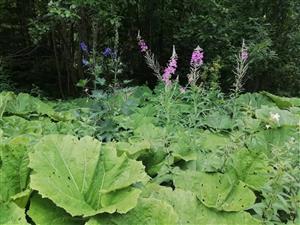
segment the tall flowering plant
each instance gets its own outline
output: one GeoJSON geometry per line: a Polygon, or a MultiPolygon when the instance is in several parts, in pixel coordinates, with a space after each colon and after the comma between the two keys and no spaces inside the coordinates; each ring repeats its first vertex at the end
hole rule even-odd
{"type": "Polygon", "coordinates": [[[98,88],[103,86],[106,82],[105,75],[110,74],[114,76],[113,83],[116,84],[117,80],[117,75],[122,72],[122,63],[118,55],[116,50],[111,48],[107,47],[101,52],[96,51],[96,49],[92,49],[90,50],[88,46],[85,42],[81,42],[80,47],[82,55],[82,59],[81,62],[84,70],[87,74],[89,78],[80,80],[77,84],[78,87],[84,88],[85,94],[89,92],[87,85],[91,82],[93,85],[93,92],[97,90],[98,88]]]}
{"type": "Polygon", "coordinates": [[[140,49],[140,52],[143,54],[147,64],[153,71],[155,76],[160,80],[162,80],[162,77],[160,71],[160,65],[156,59],[155,60],[155,56],[151,51],[151,50],[145,41],[141,36],[139,30],[137,37],[138,44],[140,49]]]}
{"type": "MultiPolygon", "coordinates": [[[[158,79],[164,83],[167,88],[172,84],[172,76],[176,74],[177,66],[178,56],[175,49],[175,46],[173,46],[173,52],[171,57],[168,62],[167,66],[164,69],[161,75],[159,64],[155,58],[154,54],[151,51],[145,40],[141,37],[140,32],[138,32],[137,41],[138,39],[138,44],[140,51],[144,56],[147,64],[154,72],[158,79]]],[[[181,94],[185,93],[188,85],[193,85],[197,82],[200,77],[200,69],[203,64],[204,54],[203,49],[198,46],[194,49],[191,57],[190,64],[190,73],[186,76],[188,76],[188,83],[186,87],[180,87],[179,90],[181,94]]],[[[178,75],[176,80],[178,84],[178,75]]]]}
{"type": "Polygon", "coordinates": [[[237,94],[242,90],[244,79],[246,75],[248,69],[249,61],[249,56],[248,49],[246,45],[244,40],[243,39],[242,46],[242,47],[239,53],[236,57],[236,65],[237,63],[235,70],[233,71],[235,75],[235,81],[233,87],[234,88],[233,91],[235,95],[239,95],[237,94]]]}

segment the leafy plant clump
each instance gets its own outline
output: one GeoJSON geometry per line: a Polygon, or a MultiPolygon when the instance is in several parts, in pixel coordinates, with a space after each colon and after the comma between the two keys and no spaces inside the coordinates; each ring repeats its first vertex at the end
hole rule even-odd
{"type": "Polygon", "coordinates": [[[0,100],[0,224],[18,224],[101,225],[158,224],[162,225],[205,224],[239,225],[244,224],[299,224],[299,184],[300,164],[299,160],[300,132],[300,99],[280,97],[266,92],[241,94],[243,80],[245,76],[248,54],[244,45],[239,57],[233,94],[226,98],[218,86],[218,79],[207,79],[205,75],[211,69],[203,67],[204,51],[198,46],[194,51],[190,62],[191,70],[187,76],[188,82],[185,86],[180,83],[176,75],[178,57],[174,47],[172,55],[165,69],[161,72],[153,54],[143,39],[139,35],[139,44],[148,64],[161,81],[153,91],[146,87],[119,88],[100,98],[82,98],[64,102],[43,100],[23,93],[1,92],[0,100]]]}

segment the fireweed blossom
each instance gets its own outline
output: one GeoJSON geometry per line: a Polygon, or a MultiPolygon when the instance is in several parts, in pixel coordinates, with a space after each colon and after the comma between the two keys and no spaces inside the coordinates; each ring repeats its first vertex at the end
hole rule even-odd
{"type": "Polygon", "coordinates": [[[147,51],[149,49],[147,45],[143,39],[140,39],[138,42],[139,48],[140,46],[140,51],[143,53],[147,51]]]}
{"type": "Polygon", "coordinates": [[[233,87],[234,94],[237,96],[240,91],[241,93],[243,86],[244,82],[243,82],[247,72],[249,63],[249,56],[248,49],[246,45],[244,39],[242,42],[242,47],[240,51],[237,55],[236,60],[236,65],[237,63],[235,70],[233,71],[235,75],[235,81],[233,87]]]}
{"type": "Polygon", "coordinates": [[[243,49],[241,53],[241,58],[244,62],[247,61],[247,60],[249,56],[247,49],[243,49]]]}
{"type": "Polygon", "coordinates": [[[201,46],[197,46],[194,50],[191,57],[190,64],[190,72],[188,75],[188,80],[189,84],[196,84],[197,81],[200,77],[200,72],[199,70],[202,65],[203,65],[204,53],[202,48],[199,47],[201,46]]]}
{"type": "Polygon", "coordinates": [[[142,53],[146,53],[149,49],[149,48],[144,39],[143,40],[140,34],[140,31],[138,31],[137,40],[138,40],[138,44],[140,48],[140,50],[142,53]]]}
{"type": "Polygon", "coordinates": [[[197,47],[197,48],[193,51],[190,63],[191,66],[195,68],[200,67],[203,63],[204,54],[203,49],[198,46],[197,47]]]}
{"type": "Polygon", "coordinates": [[[162,80],[162,78],[160,70],[161,69],[159,64],[155,57],[155,56],[151,51],[151,50],[144,40],[144,38],[143,40],[140,34],[140,31],[138,31],[137,39],[139,48],[140,48],[140,52],[142,53],[149,68],[151,68],[153,71],[155,76],[160,80],[162,80]]]}
{"type": "Polygon", "coordinates": [[[170,79],[171,79],[172,75],[175,74],[177,67],[177,61],[178,57],[175,50],[175,46],[173,46],[173,53],[169,61],[167,66],[164,70],[164,72],[162,76],[162,80],[164,81],[166,86],[170,85],[172,83],[170,79]]]}

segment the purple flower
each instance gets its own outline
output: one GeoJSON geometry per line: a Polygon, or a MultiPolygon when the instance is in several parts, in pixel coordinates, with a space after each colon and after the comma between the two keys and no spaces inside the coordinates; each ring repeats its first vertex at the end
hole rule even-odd
{"type": "Polygon", "coordinates": [[[197,48],[193,51],[191,59],[190,65],[194,67],[198,67],[202,65],[203,63],[204,53],[202,49],[201,49],[198,45],[197,48]]]}
{"type": "Polygon", "coordinates": [[[242,61],[246,61],[248,59],[249,55],[247,49],[243,49],[241,53],[241,57],[242,61]]]}
{"type": "Polygon", "coordinates": [[[140,48],[141,52],[145,52],[149,49],[147,45],[143,39],[140,39],[138,43],[138,44],[140,48]]]}
{"type": "Polygon", "coordinates": [[[110,56],[111,54],[112,56],[112,52],[111,48],[108,47],[104,49],[106,50],[103,51],[103,55],[106,57],[110,56]]]}
{"type": "Polygon", "coordinates": [[[88,48],[86,44],[83,42],[81,42],[80,45],[81,50],[84,52],[88,52],[88,48]]]}
{"type": "Polygon", "coordinates": [[[162,80],[165,82],[166,86],[170,85],[171,83],[171,79],[170,81],[172,74],[175,74],[177,67],[177,59],[178,59],[175,49],[175,47],[173,47],[173,53],[171,59],[169,61],[167,66],[164,70],[164,72],[162,76],[162,80]]]}
{"type": "Polygon", "coordinates": [[[82,60],[82,64],[85,66],[87,66],[89,63],[87,59],[83,58],[82,60]]]}

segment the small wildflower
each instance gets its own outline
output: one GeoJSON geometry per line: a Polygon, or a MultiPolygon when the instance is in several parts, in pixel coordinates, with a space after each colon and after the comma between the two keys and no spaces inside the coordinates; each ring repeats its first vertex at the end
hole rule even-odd
{"type": "Polygon", "coordinates": [[[84,52],[88,52],[88,48],[86,44],[83,42],[81,42],[80,45],[81,50],[84,52]]]}
{"type": "Polygon", "coordinates": [[[87,59],[83,58],[82,60],[82,64],[85,66],[87,66],[89,63],[87,59]]]}
{"type": "Polygon", "coordinates": [[[88,93],[89,89],[87,88],[85,88],[84,91],[86,93],[88,93]]]}
{"type": "Polygon", "coordinates": [[[103,51],[103,55],[106,57],[110,56],[111,54],[112,56],[112,52],[111,48],[108,47],[104,49],[106,50],[103,51]]]}
{"type": "Polygon", "coordinates": [[[184,87],[180,87],[180,93],[183,94],[186,92],[186,88],[184,87]]]}
{"type": "Polygon", "coordinates": [[[271,125],[267,124],[266,127],[266,129],[270,129],[271,127],[271,125]]]}
{"type": "Polygon", "coordinates": [[[279,122],[280,116],[278,113],[274,113],[270,112],[270,119],[275,122],[279,122]]]}
{"type": "Polygon", "coordinates": [[[241,53],[241,58],[244,62],[245,61],[248,59],[249,55],[247,49],[243,49],[241,53]]]}
{"type": "Polygon", "coordinates": [[[138,31],[137,40],[138,40],[138,44],[140,48],[140,51],[143,53],[148,51],[149,49],[149,48],[144,40],[144,38],[143,40],[140,34],[140,31],[138,31]]]}
{"type": "Polygon", "coordinates": [[[139,47],[140,45],[140,50],[141,52],[145,52],[149,49],[147,45],[143,39],[140,39],[138,43],[139,47]]]}

